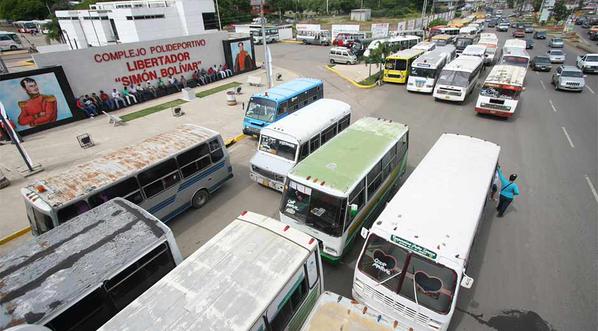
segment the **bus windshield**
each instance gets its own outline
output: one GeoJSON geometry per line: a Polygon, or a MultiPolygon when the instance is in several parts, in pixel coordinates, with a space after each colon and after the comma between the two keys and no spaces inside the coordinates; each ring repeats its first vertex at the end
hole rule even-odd
{"type": "Polygon", "coordinates": [[[506,100],[515,100],[519,99],[520,91],[515,90],[511,89],[505,89],[490,85],[484,85],[480,91],[480,95],[486,97],[501,99],[506,100]]]}
{"type": "Polygon", "coordinates": [[[503,56],[502,63],[504,64],[508,64],[527,68],[529,60],[528,59],[524,57],[514,56],[503,56]]]}
{"type": "Polygon", "coordinates": [[[469,83],[469,79],[470,73],[461,71],[443,70],[440,75],[437,83],[443,85],[451,85],[461,87],[467,87],[469,83]]]}
{"type": "Polygon", "coordinates": [[[390,70],[398,70],[403,71],[407,69],[407,61],[403,59],[387,59],[385,63],[385,69],[390,70]]]}
{"type": "Polygon", "coordinates": [[[277,112],[276,109],[276,102],[271,100],[260,98],[254,98],[252,97],[249,102],[246,114],[247,117],[268,122],[274,121],[277,112]]]}
{"type": "Polygon", "coordinates": [[[341,237],[343,230],[343,220],[344,222],[346,200],[341,198],[329,195],[314,189],[309,188],[290,180],[288,189],[285,192],[282,201],[281,212],[288,216],[313,228],[329,235],[336,237],[341,237]]]}
{"type": "Polygon", "coordinates": [[[296,153],[297,145],[286,141],[274,138],[268,136],[262,135],[259,147],[259,150],[270,154],[279,156],[294,162],[296,153]]]}
{"type": "Polygon", "coordinates": [[[411,73],[410,75],[415,77],[430,78],[435,78],[436,74],[436,69],[430,68],[412,67],[411,69],[411,73]]]}
{"type": "Polygon", "coordinates": [[[457,276],[454,271],[419,255],[408,251],[372,233],[369,238],[363,254],[358,263],[359,270],[375,280],[381,285],[396,293],[415,302],[417,297],[417,302],[422,306],[442,314],[449,313],[457,282],[457,276]]]}
{"type": "Polygon", "coordinates": [[[469,38],[458,38],[456,42],[456,47],[459,48],[464,49],[465,47],[473,44],[473,40],[469,38]]]}

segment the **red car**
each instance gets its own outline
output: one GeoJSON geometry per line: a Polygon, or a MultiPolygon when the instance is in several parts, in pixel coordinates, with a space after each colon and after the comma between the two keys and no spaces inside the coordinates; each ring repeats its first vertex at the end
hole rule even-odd
{"type": "Polygon", "coordinates": [[[523,38],[525,37],[525,33],[524,29],[517,29],[512,33],[513,37],[518,38],[523,38]]]}

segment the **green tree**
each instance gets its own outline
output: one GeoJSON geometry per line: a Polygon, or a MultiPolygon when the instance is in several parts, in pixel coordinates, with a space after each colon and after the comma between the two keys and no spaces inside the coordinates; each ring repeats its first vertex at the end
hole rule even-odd
{"type": "Polygon", "coordinates": [[[432,27],[440,25],[447,25],[448,23],[448,21],[438,18],[439,19],[435,19],[429,22],[428,27],[432,27]]]}
{"type": "Polygon", "coordinates": [[[534,11],[539,11],[542,5],[543,0],[533,0],[532,4],[533,6],[534,11]]]}
{"type": "Polygon", "coordinates": [[[552,15],[557,21],[561,21],[565,19],[569,16],[570,12],[566,7],[565,4],[564,0],[560,0],[555,3],[552,13],[552,15]]]}

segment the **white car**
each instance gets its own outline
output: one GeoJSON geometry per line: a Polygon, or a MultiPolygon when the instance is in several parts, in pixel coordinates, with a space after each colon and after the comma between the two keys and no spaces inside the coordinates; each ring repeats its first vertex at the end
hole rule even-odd
{"type": "Polygon", "coordinates": [[[584,54],[586,55],[579,56],[577,57],[576,66],[580,69],[585,73],[598,73],[598,54],[584,54]]]}
{"type": "Polygon", "coordinates": [[[551,63],[564,63],[566,59],[566,54],[560,49],[550,49],[547,53],[551,63]]]}

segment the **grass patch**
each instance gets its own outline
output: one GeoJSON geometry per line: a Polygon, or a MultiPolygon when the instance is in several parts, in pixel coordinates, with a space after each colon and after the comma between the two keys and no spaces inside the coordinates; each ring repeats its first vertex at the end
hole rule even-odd
{"type": "Polygon", "coordinates": [[[203,91],[196,93],[196,97],[202,98],[222,91],[237,87],[243,84],[236,82],[232,82],[214,88],[203,91]]]}
{"type": "Polygon", "coordinates": [[[379,72],[374,74],[363,80],[359,82],[358,83],[362,85],[371,85],[377,83],[375,82],[382,78],[381,77],[383,73],[383,71],[381,71],[379,72]]]}
{"type": "Polygon", "coordinates": [[[167,109],[186,103],[187,101],[180,99],[175,100],[171,101],[151,107],[135,112],[120,116],[123,121],[125,122],[129,121],[146,116],[150,114],[158,112],[167,109]]]}

